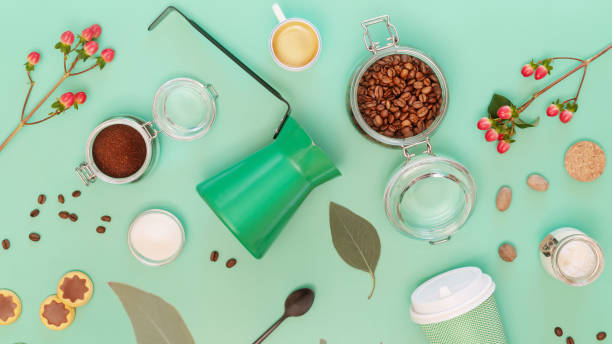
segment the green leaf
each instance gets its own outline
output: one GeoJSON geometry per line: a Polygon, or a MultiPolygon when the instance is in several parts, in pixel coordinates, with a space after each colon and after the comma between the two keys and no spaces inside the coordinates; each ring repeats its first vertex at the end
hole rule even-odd
{"type": "Polygon", "coordinates": [[[498,118],[497,115],[497,111],[500,107],[505,105],[514,106],[510,100],[503,96],[498,94],[494,94],[488,107],[488,112],[491,118],[498,118]]]}
{"type": "Polygon", "coordinates": [[[119,298],[132,323],[137,343],[140,344],[160,344],[167,343],[196,344],[187,326],[176,308],[171,305],[156,295],[142,291],[129,285],[115,282],[109,282],[108,284],[119,298]]]}
{"type": "Polygon", "coordinates": [[[78,103],[74,102],[73,107],[74,105],[75,110],[78,110],[78,103]]]}
{"type": "Polygon", "coordinates": [[[59,49],[64,45],[60,42],[59,42],[55,44],[54,48],[57,49],[59,49]]]}
{"type": "Polygon", "coordinates": [[[371,275],[373,282],[373,287],[368,299],[372,297],[375,287],[375,271],[381,252],[381,246],[379,237],[375,228],[370,222],[344,207],[333,202],[330,202],[329,213],[330,211],[330,227],[334,246],[339,255],[349,266],[366,272],[371,275]]]}
{"type": "Polygon", "coordinates": [[[533,127],[537,126],[539,123],[539,118],[540,120],[539,116],[536,120],[531,123],[526,122],[519,118],[515,119],[514,123],[515,123],[516,126],[522,129],[533,127]]]}

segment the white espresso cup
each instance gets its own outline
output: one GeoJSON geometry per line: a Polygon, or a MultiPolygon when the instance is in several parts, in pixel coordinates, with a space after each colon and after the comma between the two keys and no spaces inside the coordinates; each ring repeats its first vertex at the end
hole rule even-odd
{"type": "Polygon", "coordinates": [[[319,33],[315,26],[307,20],[299,18],[291,18],[287,19],[277,3],[272,5],[272,9],[279,22],[273,30],[270,39],[270,50],[273,58],[276,63],[283,68],[290,71],[300,71],[309,68],[318,58],[321,48],[321,38],[319,33]]]}

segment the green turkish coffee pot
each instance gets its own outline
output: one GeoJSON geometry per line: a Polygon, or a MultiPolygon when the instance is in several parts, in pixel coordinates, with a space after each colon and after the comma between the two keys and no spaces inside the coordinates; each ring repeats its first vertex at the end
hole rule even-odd
{"type": "Polygon", "coordinates": [[[262,257],[272,244],[290,218],[312,189],[341,174],[328,157],[312,140],[299,124],[291,117],[287,117],[281,131],[273,142],[250,156],[205,181],[197,186],[197,191],[227,227],[250,253],[258,259],[262,257]]]}

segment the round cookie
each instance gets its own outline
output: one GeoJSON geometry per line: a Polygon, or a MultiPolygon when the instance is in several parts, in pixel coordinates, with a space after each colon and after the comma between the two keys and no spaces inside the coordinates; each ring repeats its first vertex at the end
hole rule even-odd
{"type": "Polygon", "coordinates": [[[72,307],[80,307],[89,302],[93,294],[93,284],[90,278],[82,272],[78,271],[72,271],[65,274],[59,281],[57,289],[57,295],[63,302],[72,307]]]}
{"type": "Polygon", "coordinates": [[[0,325],[8,325],[12,323],[18,319],[20,315],[22,307],[21,302],[19,298],[16,294],[11,291],[3,289],[0,289],[0,325]]]}
{"type": "Polygon", "coordinates": [[[68,327],[73,322],[75,315],[75,309],[67,305],[55,295],[51,295],[44,300],[40,307],[39,313],[41,322],[48,328],[52,330],[62,330],[68,327]]]}
{"type": "Polygon", "coordinates": [[[565,167],[569,175],[576,180],[583,182],[589,182],[595,180],[603,173],[606,163],[606,156],[600,146],[590,141],[581,141],[571,146],[567,151],[565,157],[565,167]]]}

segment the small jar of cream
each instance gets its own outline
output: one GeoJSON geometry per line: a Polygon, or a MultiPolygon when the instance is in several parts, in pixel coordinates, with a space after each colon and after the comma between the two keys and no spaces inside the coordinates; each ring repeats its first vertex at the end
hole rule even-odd
{"type": "Polygon", "coordinates": [[[555,230],[547,235],[540,244],[540,259],[544,268],[551,276],[571,286],[582,286],[590,284],[597,279],[603,270],[604,262],[604,257],[601,248],[596,241],[577,229],[568,227],[564,227],[555,230]]]}

